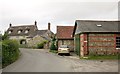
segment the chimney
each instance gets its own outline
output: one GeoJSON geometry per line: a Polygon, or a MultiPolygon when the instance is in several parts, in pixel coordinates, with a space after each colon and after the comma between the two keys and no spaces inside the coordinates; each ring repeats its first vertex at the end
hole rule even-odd
{"type": "Polygon", "coordinates": [[[35,25],[37,25],[37,22],[35,20],[35,25]]]}
{"type": "Polygon", "coordinates": [[[9,26],[10,27],[13,25],[10,23],[9,26]]]}
{"type": "Polygon", "coordinates": [[[50,30],[50,23],[48,23],[48,30],[50,30]]]}

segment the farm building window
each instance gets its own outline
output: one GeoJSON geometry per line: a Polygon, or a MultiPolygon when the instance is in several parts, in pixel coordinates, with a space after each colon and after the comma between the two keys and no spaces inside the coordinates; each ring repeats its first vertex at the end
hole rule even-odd
{"type": "Polygon", "coordinates": [[[116,37],[116,48],[120,48],[120,37],[116,37]]]}

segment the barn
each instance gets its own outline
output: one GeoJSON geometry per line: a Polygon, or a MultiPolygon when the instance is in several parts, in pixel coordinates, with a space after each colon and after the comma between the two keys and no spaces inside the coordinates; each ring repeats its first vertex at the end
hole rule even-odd
{"type": "Polygon", "coordinates": [[[115,54],[119,53],[120,47],[120,27],[119,23],[120,21],[104,21],[88,20],[76,20],[75,23],[74,32],[73,30],[74,42],[75,48],[74,49],[79,56],[83,57],[87,55],[93,54],[96,55],[96,54],[98,55],[102,55],[106,54],[107,55],[111,54],[115,54]]]}

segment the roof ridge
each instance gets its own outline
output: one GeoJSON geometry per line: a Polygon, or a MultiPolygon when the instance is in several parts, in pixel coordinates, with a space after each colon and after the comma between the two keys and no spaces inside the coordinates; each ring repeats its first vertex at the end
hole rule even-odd
{"type": "Polygon", "coordinates": [[[40,31],[49,31],[47,29],[45,30],[37,30],[40,31]]]}
{"type": "Polygon", "coordinates": [[[19,27],[30,26],[37,26],[35,25],[20,25],[18,26],[10,26],[13,27],[19,27]]]}
{"type": "Polygon", "coordinates": [[[75,27],[73,26],[56,26],[59,27],[75,27]]]}
{"type": "Polygon", "coordinates": [[[120,20],[112,20],[114,21],[110,20],[75,20],[78,21],[84,21],[88,22],[86,21],[91,22],[120,22],[120,20]]]}

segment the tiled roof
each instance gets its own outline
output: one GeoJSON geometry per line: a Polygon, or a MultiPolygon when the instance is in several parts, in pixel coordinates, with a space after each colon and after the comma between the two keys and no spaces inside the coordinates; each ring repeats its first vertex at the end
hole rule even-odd
{"type": "Polygon", "coordinates": [[[73,38],[72,35],[74,27],[75,26],[57,26],[57,38],[60,39],[72,39],[73,38]]]}
{"type": "Polygon", "coordinates": [[[35,25],[23,25],[21,26],[12,26],[8,28],[7,32],[9,36],[27,36],[34,33],[37,29],[38,30],[37,26],[35,25]],[[28,33],[25,33],[26,30],[28,30],[28,33]],[[21,31],[21,33],[18,33],[18,31],[21,31]],[[11,33],[8,32],[11,31],[11,33]]]}

